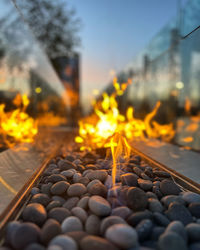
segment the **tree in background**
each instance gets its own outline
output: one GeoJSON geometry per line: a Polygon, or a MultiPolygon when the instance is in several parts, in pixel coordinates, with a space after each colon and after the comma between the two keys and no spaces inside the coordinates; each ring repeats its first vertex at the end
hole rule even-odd
{"type": "Polygon", "coordinates": [[[74,15],[76,14],[74,10],[68,8],[66,1],[60,0],[14,0],[15,4],[21,12],[24,18],[29,25],[33,31],[36,37],[41,43],[47,54],[50,59],[53,59],[60,56],[67,56],[74,52],[75,48],[80,45],[80,39],[77,33],[80,29],[80,20],[74,15]]]}

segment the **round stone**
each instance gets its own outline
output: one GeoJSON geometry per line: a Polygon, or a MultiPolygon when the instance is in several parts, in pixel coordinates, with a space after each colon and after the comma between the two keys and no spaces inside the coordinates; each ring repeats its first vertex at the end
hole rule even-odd
{"type": "Polygon", "coordinates": [[[95,170],[91,172],[90,172],[86,175],[87,179],[88,177],[90,181],[91,179],[91,181],[97,179],[101,181],[102,182],[104,182],[106,179],[108,175],[107,171],[105,170],[95,170]]]}
{"type": "Polygon", "coordinates": [[[82,177],[81,173],[75,173],[73,176],[73,182],[75,183],[79,182],[79,179],[82,178],[82,177]]]}
{"type": "Polygon", "coordinates": [[[141,220],[146,219],[153,219],[153,215],[152,212],[148,211],[150,210],[146,210],[144,211],[139,212],[135,212],[130,216],[128,217],[127,221],[131,226],[135,227],[141,220]]]}
{"type": "Polygon", "coordinates": [[[36,194],[32,197],[31,202],[32,203],[39,203],[44,206],[46,207],[49,203],[51,199],[49,198],[47,194],[43,194],[39,193],[41,194],[36,194]]]}
{"type": "Polygon", "coordinates": [[[71,216],[67,218],[63,221],[61,226],[63,234],[64,233],[66,233],[74,231],[81,231],[83,230],[83,226],[79,218],[78,218],[74,216],[71,216]]]}
{"type": "Polygon", "coordinates": [[[62,181],[66,181],[66,179],[63,175],[59,174],[53,174],[48,177],[48,182],[56,183],[57,182],[62,181]]]}
{"type": "Polygon", "coordinates": [[[75,164],[70,161],[61,159],[58,163],[58,167],[59,167],[61,171],[68,170],[72,168],[72,169],[76,169],[77,167],[75,164]]]}
{"type": "Polygon", "coordinates": [[[107,190],[106,186],[101,183],[98,183],[94,184],[87,189],[89,193],[93,195],[97,195],[101,196],[105,198],[107,195],[107,190]]]}
{"type": "Polygon", "coordinates": [[[99,235],[100,231],[100,225],[101,221],[100,221],[99,217],[93,214],[91,215],[87,218],[87,220],[85,224],[85,229],[88,234],[95,235],[99,235]]]}
{"type": "Polygon", "coordinates": [[[138,176],[136,174],[130,173],[125,174],[121,175],[120,179],[121,178],[122,185],[133,186],[135,186],[136,187],[138,183],[137,180],[138,180],[138,176]]]}
{"type": "Polygon", "coordinates": [[[32,243],[40,241],[39,240],[40,228],[33,223],[29,223],[30,222],[26,223],[22,223],[15,231],[12,236],[12,241],[10,242],[13,248],[16,249],[23,249],[27,246],[32,243]]]}
{"type": "Polygon", "coordinates": [[[70,186],[67,191],[67,194],[72,197],[73,196],[80,196],[84,194],[84,192],[85,194],[87,190],[86,188],[83,184],[79,183],[77,183],[70,185],[70,186]]]}
{"type": "Polygon", "coordinates": [[[38,203],[32,203],[27,205],[22,214],[23,220],[26,221],[32,222],[37,224],[38,225],[42,225],[45,221],[47,217],[47,214],[45,209],[44,206],[38,203]]]}
{"type": "Polygon", "coordinates": [[[174,202],[172,203],[171,203],[167,211],[166,212],[167,217],[172,221],[174,220],[178,220],[182,222],[185,226],[186,225],[190,223],[193,222],[193,219],[191,214],[188,209],[184,206],[178,203],[174,202]]]}
{"type": "Polygon", "coordinates": [[[178,195],[181,191],[179,187],[172,181],[167,179],[163,179],[165,180],[161,181],[160,185],[160,189],[162,193],[162,194],[167,195],[178,195]]]}
{"type": "Polygon", "coordinates": [[[116,216],[120,216],[121,218],[125,219],[131,215],[131,210],[127,207],[125,206],[121,206],[113,209],[111,215],[116,216]]]}
{"type": "Polygon", "coordinates": [[[187,236],[187,233],[184,226],[182,222],[178,221],[174,221],[170,223],[167,227],[165,232],[174,232],[180,235],[185,241],[186,243],[188,238],[187,236]]]}
{"type": "Polygon", "coordinates": [[[52,186],[50,190],[53,195],[61,195],[65,193],[69,187],[71,185],[67,182],[65,181],[62,181],[58,182],[53,185],[52,186]]]}
{"type": "Polygon", "coordinates": [[[75,207],[78,202],[79,202],[79,198],[77,197],[73,197],[68,199],[67,200],[63,205],[63,207],[69,210],[70,210],[74,207],[75,207]]]}
{"type": "Polygon", "coordinates": [[[173,195],[166,195],[168,196],[164,196],[161,200],[162,203],[167,207],[173,202],[177,202],[183,205],[185,205],[185,201],[179,196],[173,195]]]}
{"type": "Polygon", "coordinates": [[[194,193],[195,192],[191,192],[187,191],[189,192],[182,192],[181,195],[182,199],[188,203],[195,203],[193,202],[197,203],[196,202],[200,203],[200,194],[194,193]]]}
{"type": "Polygon", "coordinates": [[[76,172],[76,170],[74,169],[68,169],[70,170],[61,171],[63,172],[59,173],[67,178],[72,178],[73,176],[76,172]]]}
{"type": "Polygon", "coordinates": [[[142,220],[136,227],[136,230],[140,241],[143,241],[147,239],[151,233],[153,226],[153,225],[152,221],[148,219],[146,219],[142,220]]]}
{"type": "Polygon", "coordinates": [[[161,250],[176,250],[180,249],[182,250],[186,250],[188,249],[186,244],[182,237],[177,234],[178,233],[172,232],[167,232],[169,233],[165,233],[160,236],[158,242],[158,249],[161,250]]]}
{"type": "Polygon", "coordinates": [[[195,223],[191,223],[189,224],[185,227],[189,237],[189,239],[191,242],[196,241],[200,241],[200,224],[195,223]]]}
{"type": "Polygon", "coordinates": [[[41,192],[49,196],[51,195],[50,190],[50,189],[53,184],[53,183],[50,182],[46,184],[42,184],[41,187],[41,192]]]}
{"type": "Polygon", "coordinates": [[[84,250],[107,250],[105,249],[113,250],[117,250],[117,248],[111,243],[107,240],[101,237],[95,236],[88,236],[84,237],[81,241],[80,246],[81,244],[81,249],[84,250]]]}
{"type": "Polygon", "coordinates": [[[148,180],[140,179],[139,177],[138,181],[138,185],[141,186],[139,187],[145,191],[148,191],[152,189],[153,185],[152,181],[148,180]]]}
{"type": "Polygon", "coordinates": [[[39,194],[40,193],[40,189],[36,187],[33,187],[31,191],[31,195],[39,194]]]}
{"type": "Polygon", "coordinates": [[[100,228],[100,231],[101,235],[104,235],[105,231],[111,226],[115,224],[127,224],[125,220],[118,216],[110,216],[106,217],[106,218],[102,220],[100,228]]]}
{"type": "Polygon", "coordinates": [[[88,208],[88,204],[89,198],[88,196],[81,198],[77,204],[77,207],[82,207],[80,208],[87,209],[88,208]]]}
{"type": "Polygon", "coordinates": [[[89,180],[87,177],[80,177],[77,182],[80,183],[81,183],[85,186],[87,186],[90,181],[89,180]]]}
{"type": "Polygon", "coordinates": [[[155,170],[154,169],[153,174],[159,177],[165,178],[169,178],[172,176],[170,174],[164,171],[159,171],[161,170],[157,171],[159,170],[155,170]]]}
{"type": "Polygon", "coordinates": [[[128,206],[135,211],[138,211],[143,210],[147,207],[148,201],[146,194],[142,189],[135,187],[131,187],[130,189],[129,187],[127,194],[127,198],[128,206]]]}
{"type": "Polygon", "coordinates": [[[200,201],[199,203],[195,202],[197,203],[190,203],[188,207],[188,208],[192,215],[196,217],[196,218],[200,218],[200,201]]]}
{"type": "Polygon", "coordinates": [[[58,208],[54,208],[49,211],[48,216],[50,218],[54,219],[60,223],[62,223],[63,220],[71,215],[70,211],[67,209],[63,207],[56,207],[58,208]]]}
{"type": "Polygon", "coordinates": [[[84,224],[87,219],[87,214],[85,210],[79,207],[74,207],[71,211],[72,215],[77,216],[75,217],[79,218],[84,224]]]}
{"type": "Polygon", "coordinates": [[[167,225],[171,222],[170,221],[164,214],[156,212],[154,212],[153,215],[153,217],[155,221],[159,226],[163,226],[164,227],[169,226],[167,225]]]}
{"type": "Polygon", "coordinates": [[[98,216],[108,216],[111,212],[111,207],[107,200],[106,200],[100,196],[95,195],[91,197],[90,196],[89,202],[88,202],[90,210],[95,214],[98,216]]]}
{"type": "Polygon", "coordinates": [[[121,224],[117,224],[108,228],[105,234],[106,238],[111,242],[120,248],[124,249],[131,248],[137,246],[138,242],[138,238],[137,233],[135,229],[127,225],[121,224]]]}
{"type": "Polygon", "coordinates": [[[10,243],[12,242],[12,239],[15,232],[20,226],[22,224],[18,221],[11,221],[13,222],[9,222],[6,228],[6,233],[5,242],[9,244],[10,243]]]}
{"type": "Polygon", "coordinates": [[[62,206],[66,201],[63,197],[59,196],[55,196],[57,195],[53,196],[52,195],[52,200],[55,201],[59,201],[62,206]]]}
{"type": "Polygon", "coordinates": [[[50,240],[61,233],[61,227],[60,225],[56,220],[52,219],[48,219],[43,226],[41,230],[41,236],[40,238],[42,243],[46,245],[47,244],[48,244],[50,240]]]}
{"type": "Polygon", "coordinates": [[[52,201],[47,205],[46,210],[49,211],[52,209],[57,207],[61,207],[61,203],[58,201],[52,201]]]}
{"type": "MultiPolygon", "coordinates": [[[[60,235],[58,236],[57,236],[50,241],[49,246],[60,246],[62,250],[78,250],[78,247],[75,241],[70,237],[66,235],[60,235]]],[[[52,248],[52,250],[54,249],[57,250],[56,248],[52,248]]]]}
{"type": "Polygon", "coordinates": [[[163,234],[165,230],[165,227],[158,226],[154,226],[156,227],[153,227],[151,235],[151,238],[150,239],[154,241],[158,241],[159,238],[161,234],[163,234]]]}
{"type": "Polygon", "coordinates": [[[68,232],[66,235],[74,239],[78,246],[80,247],[80,243],[83,238],[89,235],[85,232],[83,231],[74,231],[72,232],[68,232]]]}
{"type": "Polygon", "coordinates": [[[149,198],[148,201],[149,210],[152,212],[160,212],[160,214],[163,210],[164,209],[162,205],[159,200],[153,198],[149,198]]]}

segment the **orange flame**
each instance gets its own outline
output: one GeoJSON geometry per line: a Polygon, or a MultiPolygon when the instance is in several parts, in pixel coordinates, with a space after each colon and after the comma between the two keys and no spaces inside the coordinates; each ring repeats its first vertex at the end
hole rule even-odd
{"type": "Polygon", "coordinates": [[[25,142],[29,143],[34,141],[33,140],[34,136],[36,135],[38,131],[37,126],[37,122],[32,118],[25,112],[27,107],[29,104],[29,100],[26,94],[22,95],[18,94],[13,101],[13,104],[18,108],[11,112],[5,112],[4,110],[5,108],[5,104],[1,104],[0,107],[0,134],[1,132],[3,138],[3,142],[9,147],[13,147],[17,143],[21,142],[25,142]]]}
{"type": "Polygon", "coordinates": [[[79,121],[79,135],[75,139],[76,142],[82,144],[81,150],[105,147],[110,143],[110,140],[115,133],[118,133],[125,136],[128,139],[135,139],[133,138],[145,139],[147,135],[150,138],[160,138],[164,140],[168,141],[173,138],[174,134],[173,125],[171,124],[162,125],[152,120],[156,114],[161,104],[158,102],[152,112],[147,115],[144,120],[136,119],[134,116],[134,108],[130,107],[127,109],[126,116],[121,114],[118,108],[118,104],[115,97],[122,95],[126,89],[129,84],[131,84],[130,78],[127,83],[118,84],[117,79],[118,78],[114,78],[113,83],[115,90],[116,91],[109,96],[106,92],[102,94],[103,100],[94,104],[94,110],[95,114],[93,114],[85,119],[79,121]]]}

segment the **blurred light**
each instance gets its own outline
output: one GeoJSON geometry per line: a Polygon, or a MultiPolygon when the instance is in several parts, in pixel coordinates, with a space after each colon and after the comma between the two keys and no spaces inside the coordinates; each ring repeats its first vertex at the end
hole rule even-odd
{"type": "Polygon", "coordinates": [[[177,90],[178,89],[180,89],[184,88],[184,83],[180,81],[181,82],[177,82],[176,85],[177,90]]]}
{"type": "Polygon", "coordinates": [[[109,74],[112,78],[113,77],[116,75],[116,71],[113,69],[112,68],[109,72],[109,74]]]}
{"type": "Polygon", "coordinates": [[[35,92],[39,94],[40,92],[41,94],[42,90],[40,87],[36,87],[35,90],[35,92]]]}
{"type": "Polygon", "coordinates": [[[92,91],[93,95],[97,96],[98,94],[99,96],[100,92],[98,89],[93,89],[92,91]]]}

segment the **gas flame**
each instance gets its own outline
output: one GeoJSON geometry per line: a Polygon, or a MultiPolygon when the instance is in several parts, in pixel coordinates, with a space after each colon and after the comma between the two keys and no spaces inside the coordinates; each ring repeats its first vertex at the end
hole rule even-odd
{"type": "Polygon", "coordinates": [[[1,104],[0,107],[0,134],[2,135],[3,141],[8,147],[12,147],[21,142],[31,143],[32,142],[34,137],[37,133],[38,131],[37,126],[37,122],[26,113],[26,109],[29,104],[29,100],[26,94],[23,95],[17,94],[14,100],[13,99],[13,104],[17,107],[16,109],[10,112],[5,112],[5,104],[1,104]]]}
{"type": "Polygon", "coordinates": [[[114,89],[115,87],[115,92],[110,95],[103,93],[102,97],[102,101],[95,102],[94,107],[94,114],[79,121],[79,135],[75,139],[76,142],[81,144],[81,150],[91,150],[96,148],[107,147],[111,141],[111,138],[117,133],[124,136],[129,140],[132,140],[136,138],[143,139],[147,137],[152,138],[160,138],[166,141],[168,141],[172,139],[175,133],[172,124],[161,125],[154,121],[152,121],[156,114],[161,104],[162,103],[158,102],[152,111],[146,116],[144,120],[136,119],[134,116],[134,108],[130,106],[127,110],[126,115],[121,114],[118,108],[118,104],[115,97],[123,95],[127,87],[131,84],[130,78],[127,83],[118,84],[117,79],[118,78],[114,78],[113,83],[114,89]]]}

